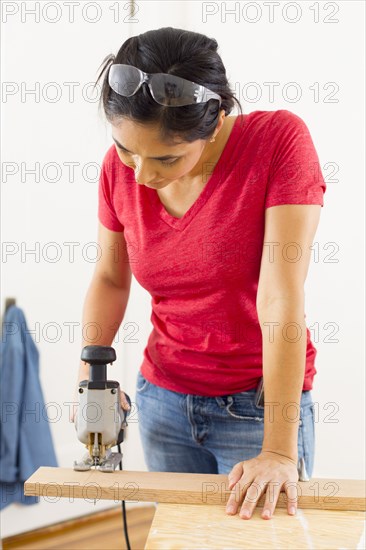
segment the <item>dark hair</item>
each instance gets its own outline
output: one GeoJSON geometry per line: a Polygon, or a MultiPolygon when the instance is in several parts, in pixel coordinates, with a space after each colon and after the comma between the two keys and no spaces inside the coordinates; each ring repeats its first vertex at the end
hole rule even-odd
{"type": "Polygon", "coordinates": [[[217,41],[202,34],[172,27],[166,27],[150,31],[129,38],[122,44],[116,56],[110,53],[102,62],[102,69],[95,84],[96,86],[105,72],[99,106],[103,105],[106,118],[110,122],[122,117],[130,119],[138,123],[158,126],[162,141],[171,142],[177,137],[186,142],[190,142],[200,139],[206,140],[212,136],[218,122],[220,112],[223,108],[227,116],[232,110],[236,101],[241,113],[241,105],[230,88],[223,63],[217,51],[218,45],[217,41]],[[148,73],[162,72],[182,77],[202,85],[219,94],[223,99],[219,110],[218,101],[212,99],[205,103],[177,107],[163,106],[154,101],[145,83],[132,97],[124,97],[113,91],[108,82],[109,69],[112,64],[125,64],[132,65],[148,73]]]}

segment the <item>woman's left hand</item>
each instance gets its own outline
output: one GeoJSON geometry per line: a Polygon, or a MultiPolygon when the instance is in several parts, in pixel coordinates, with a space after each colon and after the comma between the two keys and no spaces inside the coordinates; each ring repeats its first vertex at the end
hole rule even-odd
{"type": "Polygon", "coordinates": [[[263,451],[258,455],[251,459],[237,463],[232,469],[228,476],[229,480],[229,489],[231,490],[235,487],[234,492],[230,495],[226,507],[226,512],[232,515],[236,514],[241,503],[239,516],[244,519],[250,519],[253,511],[258,501],[264,492],[266,492],[266,496],[262,514],[262,519],[270,519],[274,512],[279,495],[283,487],[287,497],[287,510],[290,515],[296,515],[297,504],[298,488],[297,484],[299,477],[296,462],[290,458],[268,451],[263,451]],[[268,510],[269,515],[265,515],[268,510]]]}

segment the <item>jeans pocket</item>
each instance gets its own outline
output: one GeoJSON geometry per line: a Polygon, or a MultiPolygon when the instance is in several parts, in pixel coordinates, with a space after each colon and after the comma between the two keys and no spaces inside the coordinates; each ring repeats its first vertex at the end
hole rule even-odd
{"type": "Polygon", "coordinates": [[[227,396],[226,411],[230,417],[242,420],[264,423],[264,411],[260,409],[253,407],[253,402],[254,396],[253,392],[243,392],[227,396]]]}
{"type": "Polygon", "coordinates": [[[142,375],[140,371],[138,371],[136,386],[136,392],[140,394],[144,393],[148,388],[150,386],[150,382],[142,375]]]}

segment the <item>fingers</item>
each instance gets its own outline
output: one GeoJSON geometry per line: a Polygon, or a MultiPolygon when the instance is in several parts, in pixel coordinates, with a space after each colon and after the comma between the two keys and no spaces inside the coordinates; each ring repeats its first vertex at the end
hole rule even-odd
{"type": "Polygon", "coordinates": [[[287,496],[287,510],[290,515],[296,515],[297,510],[298,498],[298,487],[297,482],[292,482],[288,481],[284,483],[285,487],[285,491],[287,496]]]}
{"type": "Polygon", "coordinates": [[[75,420],[77,412],[78,405],[77,404],[73,404],[72,407],[71,416],[70,418],[71,422],[75,422],[75,420]]]}
{"type": "Polygon", "coordinates": [[[126,398],[125,394],[121,389],[120,391],[120,401],[121,407],[125,410],[130,410],[131,407],[130,406],[126,398]]]}
{"type": "Polygon", "coordinates": [[[228,500],[226,507],[226,513],[236,515],[240,506],[239,516],[244,519],[250,519],[256,506],[264,493],[266,494],[264,505],[262,511],[262,519],[269,519],[273,516],[283,486],[287,496],[287,510],[289,515],[296,515],[298,498],[298,491],[297,482],[276,480],[265,481],[263,478],[258,477],[253,480],[248,477],[243,476],[236,484],[234,489],[228,500]]]}
{"type": "MultiPolygon", "coordinates": [[[[249,519],[252,515],[257,503],[261,497],[264,493],[269,482],[256,478],[247,490],[239,515],[242,519],[249,519]]],[[[269,510],[265,507],[264,509],[266,513],[265,513],[264,517],[268,519],[269,517],[269,510]]]]}
{"type": "Polygon", "coordinates": [[[226,507],[226,512],[230,514],[236,514],[238,510],[239,506],[242,501],[243,497],[246,493],[252,482],[252,479],[248,478],[244,478],[244,475],[236,484],[234,488],[232,493],[229,498],[226,507]]]}
{"type": "Polygon", "coordinates": [[[282,487],[284,487],[287,497],[287,508],[288,514],[292,515],[296,515],[298,496],[297,482],[292,482],[287,480],[286,482],[272,481],[268,484],[267,489],[265,501],[262,513],[262,517],[265,519],[270,519],[274,513],[282,487]]]}
{"type": "Polygon", "coordinates": [[[243,497],[245,497],[239,512],[239,516],[244,519],[249,519],[251,516],[256,506],[258,500],[260,499],[266,488],[267,482],[259,481],[259,479],[254,479],[256,480],[242,481],[238,482],[235,488],[235,495],[230,496],[228,504],[227,511],[232,510],[232,514],[236,514],[243,497]]]}
{"type": "MultiPolygon", "coordinates": [[[[244,465],[245,461],[243,461],[234,465],[234,466],[228,476],[229,484],[229,490],[232,490],[235,486],[234,492],[230,496],[227,503],[226,508],[226,512],[230,514],[236,514],[239,504],[242,499],[244,487],[244,465]]],[[[249,483],[252,481],[248,479],[249,483]]]]}
{"type": "Polygon", "coordinates": [[[229,490],[231,490],[238,481],[239,481],[243,474],[243,462],[238,462],[232,469],[228,476],[229,486],[229,490]]]}
{"type": "Polygon", "coordinates": [[[266,496],[265,501],[262,512],[262,519],[269,519],[273,516],[278,500],[281,490],[282,484],[278,481],[270,481],[267,486],[266,496]]]}
{"type": "Polygon", "coordinates": [[[288,471],[288,465],[281,466],[283,471],[277,470],[276,472],[272,464],[267,464],[267,459],[264,460],[263,471],[257,471],[260,463],[252,459],[235,464],[228,476],[230,495],[226,505],[226,514],[236,515],[240,508],[239,516],[244,519],[250,519],[261,497],[265,494],[264,503],[261,515],[263,519],[270,519],[273,515],[275,511],[281,491],[285,492],[287,497],[286,502],[288,515],[296,515],[298,496],[298,486],[297,482],[298,476],[297,471],[288,471]]]}

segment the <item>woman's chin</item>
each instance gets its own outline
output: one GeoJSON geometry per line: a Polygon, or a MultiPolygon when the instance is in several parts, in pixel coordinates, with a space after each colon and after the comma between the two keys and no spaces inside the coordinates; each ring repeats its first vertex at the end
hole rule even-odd
{"type": "Polygon", "coordinates": [[[143,184],[146,186],[152,188],[159,188],[164,187],[169,184],[169,182],[165,182],[164,181],[156,183],[143,184]]]}

